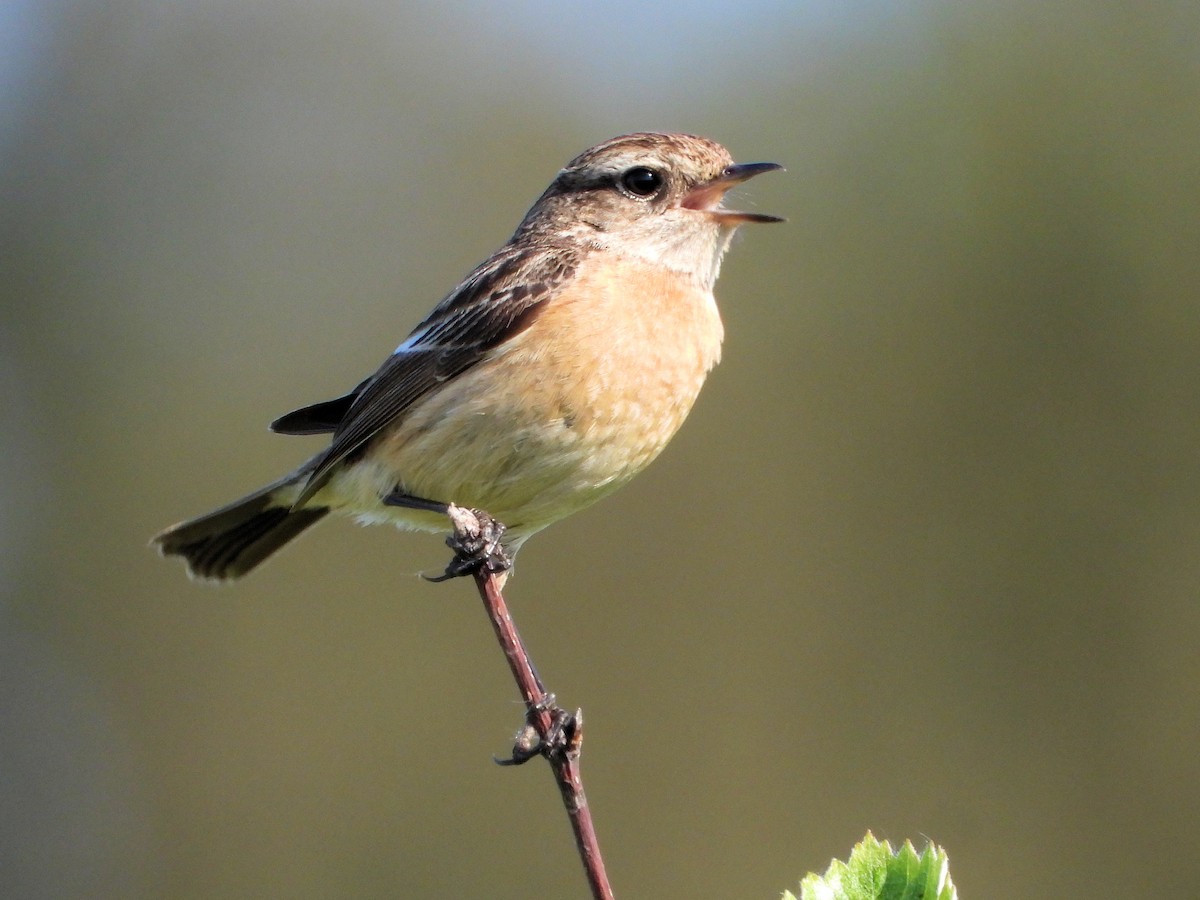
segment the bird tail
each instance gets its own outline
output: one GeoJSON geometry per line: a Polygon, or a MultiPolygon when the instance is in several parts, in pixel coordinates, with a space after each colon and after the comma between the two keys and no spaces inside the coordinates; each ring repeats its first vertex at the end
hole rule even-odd
{"type": "Polygon", "coordinates": [[[293,509],[291,504],[308,474],[310,466],[306,466],[285,478],[205,515],[172,526],[153,538],[151,543],[165,556],[184,557],[190,575],[198,579],[218,581],[237,579],[246,574],[329,512],[328,507],[307,507],[293,509]]]}

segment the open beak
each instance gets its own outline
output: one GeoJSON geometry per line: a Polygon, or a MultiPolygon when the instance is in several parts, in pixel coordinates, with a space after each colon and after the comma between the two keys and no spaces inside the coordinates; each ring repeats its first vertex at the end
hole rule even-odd
{"type": "Polygon", "coordinates": [[[707,212],[725,223],[738,224],[746,222],[773,223],[787,221],[782,218],[770,215],[725,209],[721,205],[726,192],[735,186],[757,175],[767,172],[784,169],[778,163],[758,163],[736,164],[728,167],[716,178],[692,188],[683,198],[680,204],[682,208],[692,209],[707,212]]]}

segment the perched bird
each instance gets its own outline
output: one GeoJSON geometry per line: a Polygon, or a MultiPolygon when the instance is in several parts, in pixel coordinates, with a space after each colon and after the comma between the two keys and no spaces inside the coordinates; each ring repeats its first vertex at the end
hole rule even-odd
{"type": "Polygon", "coordinates": [[[681,134],[637,133],[614,138],[586,151],[560,171],[505,245],[468,275],[366,380],[345,396],[292,411],[271,424],[280,434],[332,434],[330,445],[289,475],[216,511],[170,527],[152,540],[164,555],[182,555],[194,577],[217,580],[239,578],[329,512],[425,531],[451,531],[448,512],[457,507],[482,510],[504,525],[502,548],[510,558],[530,535],[619,488],[653,460],[679,428],[720,355],[723,330],[712,290],[732,234],[744,222],[783,222],[778,217],[723,208],[726,190],[757,174],[781,168],[773,163],[736,164],[723,146],[704,138],[681,134]]]}

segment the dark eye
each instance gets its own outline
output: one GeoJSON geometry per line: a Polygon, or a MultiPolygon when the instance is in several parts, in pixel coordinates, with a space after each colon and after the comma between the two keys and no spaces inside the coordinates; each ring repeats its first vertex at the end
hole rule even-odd
{"type": "Polygon", "coordinates": [[[661,174],[652,168],[638,166],[630,169],[621,175],[620,182],[621,186],[631,194],[637,197],[650,197],[659,191],[663,184],[663,178],[661,174]]]}

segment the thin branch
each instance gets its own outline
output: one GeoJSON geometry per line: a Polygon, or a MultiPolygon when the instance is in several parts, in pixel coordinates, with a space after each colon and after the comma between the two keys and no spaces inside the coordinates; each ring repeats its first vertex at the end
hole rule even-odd
{"type": "Polygon", "coordinates": [[[502,575],[483,566],[474,571],[475,581],[501,646],[526,706],[528,727],[537,735],[519,735],[513,758],[506,762],[519,764],[539,754],[548,759],[572,826],[578,850],[594,900],[613,900],[613,893],[607,877],[588,803],[584,792],[579,762],[582,742],[582,712],[570,714],[557,705],[553,694],[548,693],[538,676],[501,593],[502,575]]]}

